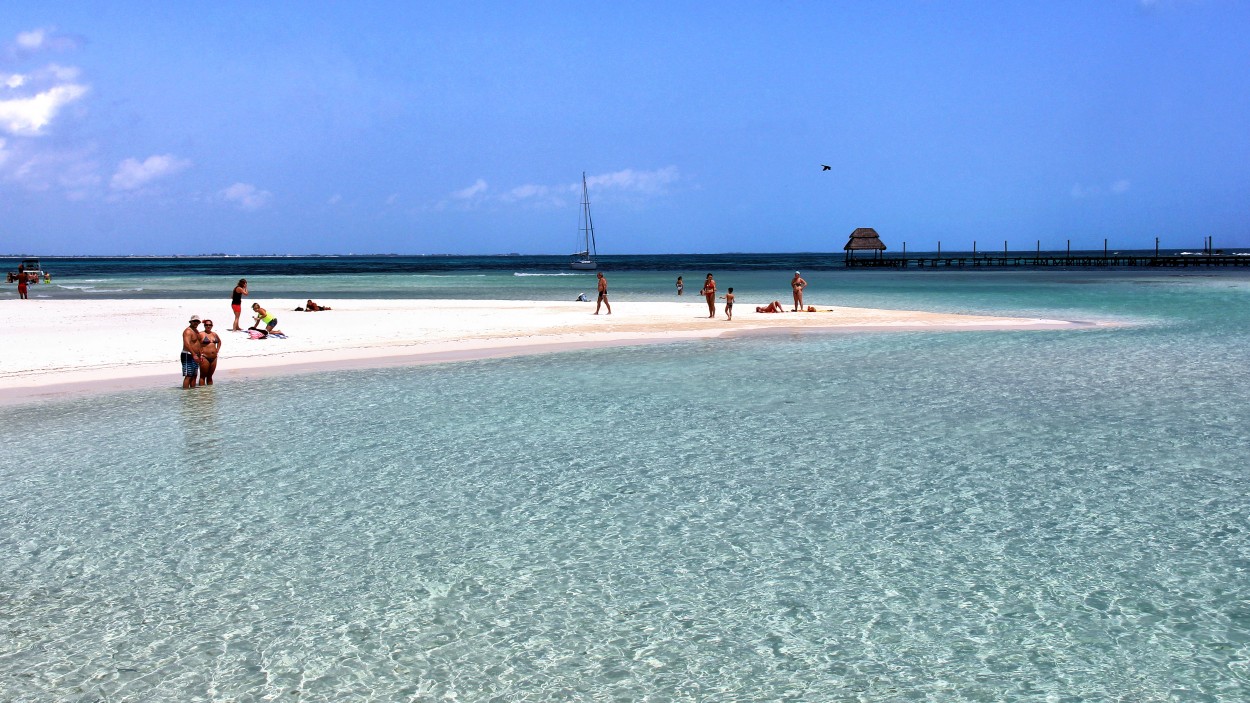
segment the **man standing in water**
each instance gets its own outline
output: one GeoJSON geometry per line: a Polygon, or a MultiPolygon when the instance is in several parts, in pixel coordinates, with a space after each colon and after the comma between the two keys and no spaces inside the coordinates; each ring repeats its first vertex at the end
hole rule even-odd
{"type": "Polygon", "coordinates": [[[196,378],[198,373],[202,347],[202,339],[199,327],[201,321],[198,315],[192,315],[189,321],[188,326],[182,333],[182,351],[180,357],[182,366],[183,384],[183,389],[192,389],[196,387],[196,378]]]}
{"type": "Polygon", "coordinates": [[[595,315],[599,315],[600,306],[603,305],[607,307],[607,314],[611,315],[611,308],[608,299],[608,291],[607,282],[602,272],[597,273],[598,285],[598,294],[595,315]]]}
{"type": "Polygon", "coordinates": [[[793,311],[801,311],[804,309],[803,302],[803,290],[806,286],[806,282],[801,276],[799,271],[796,271],[791,283],[793,293],[794,307],[793,311]]]}
{"type": "Polygon", "coordinates": [[[706,277],[704,285],[701,292],[704,296],[708,306],[709,312],[709,318],[715,318],[716,284],[712,273],[708,273],[706,277]]]}

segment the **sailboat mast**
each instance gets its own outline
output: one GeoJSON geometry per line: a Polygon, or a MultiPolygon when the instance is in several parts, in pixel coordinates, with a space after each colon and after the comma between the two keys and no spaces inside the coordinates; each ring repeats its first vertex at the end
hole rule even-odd
{"type": "Polygon", "coordinates": [[[583,197],[582,201],[584,224],[584,234],[586,249],[589,258],[593,259],[597,253],[592,217],[591,216],[586,175],[583,171],[583,197]]]}

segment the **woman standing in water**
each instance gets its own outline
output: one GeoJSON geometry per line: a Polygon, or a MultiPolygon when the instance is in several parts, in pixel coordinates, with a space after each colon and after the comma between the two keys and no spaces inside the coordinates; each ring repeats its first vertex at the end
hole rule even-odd
{"type": "Polygon", "coordinates": [[[213,331],[213,321],[204,319],[201,341],[200,366],[200,377],[198,382],[200,386],[213,385],[213,378],[222,341],[219,335],[213,331]]]}

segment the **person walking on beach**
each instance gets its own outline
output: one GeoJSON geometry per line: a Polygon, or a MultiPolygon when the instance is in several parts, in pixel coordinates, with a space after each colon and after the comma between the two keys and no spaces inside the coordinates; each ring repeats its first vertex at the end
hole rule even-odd
{"type": "Polygon", "coordinates": [[[725,307],[725,313],[727,317],[727,320],[732,321],[732,313],[735,297],[733,291],[734,291],[733,287],[729,287],[725,296],[722,297],[726,300],[725,307]]]}
{"type": "Polygon", "coordinates": [[[199,385],[213,385],[213,377],[217,364],[218,355],[221,347],[222,341],[218,334],[213,331],[213,321],[204,319],[201,341],[200,374],[199,385]]]}
{"type": "Polygon", "coordinates": [[[192,315],[189,321],[188,326],[182,333],[182,349],[180,357],[183,379],[182,389],[192,389],[196,387],[196,381],[201,357],[202,339],[199,329],[201,321],[198,315],[192,315]]]}
{"type": "Polygon", "coordinates": [[[807,283],[801,276],[799,271],[796,271],[792,279],[791,284],[793,293],[794,307],[795,312],[803,310],[803,290],[807,283]]]}
{"type": "Polygon", "coordinates": [[[676,282],[676,292],[678,296],[683,295],[684,288],[683,277],[678,275],[676,282]]]}
{"type": "Polygon", "coordinates": [[[599,315],[600,306],[603,305],[607,307],[607,314],[611,315],[611,308],[608,299],[608,290],[607,281],[602,272],[597,273],[598,285],[598,294],[595,315],[599,315]]]}
{"type": "Polygon", "coordinates": [[[701,293],[705,298],[709,311],[709,318],[715,318],[716,285],[712,273],[708,273],[703,287],[701,293]]]}
{"type": "Polygon", "coordinates": [[[241,297],[248,295],[247,283],[246,279],[241,279],[233,290],[231,306],[234,314],[234,321],[231,331],[242,331],[239,325],[239,320],[241,312],[241,297]]]}

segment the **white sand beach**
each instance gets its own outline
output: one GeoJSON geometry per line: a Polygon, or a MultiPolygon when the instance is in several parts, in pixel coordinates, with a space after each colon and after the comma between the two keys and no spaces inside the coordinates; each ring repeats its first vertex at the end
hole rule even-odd
{"type": "MultiPolygon", "coordinates": [[[[312,373],[329,370],[443,362],[555,351],[594,346],[631,345],[736,334],[813,330],[835,331],[1056,329],[1081,327],[1083,323],[1046,319],[1015,318],[821,306],[816,313],[756,314],[756,302],[737,302],[734,321],[727,321],[718,303],[716,319],[708,319],[706,304],[696,296],[685,302],[614,302],[612,315],[593,315],[594,303],[472,300],[322,300],[332,311],[294,312],[303,300],[264,300],[287,339],[252,340],[244,333],[229,331],[233,317],[227,302],[200,300],[61,300],[13,301],[0,306],[0,402],[9,404],[65,394],[179,385],[180,335],[192,314],[211,320],[224,340],[215,382],[280,373],[312,373]]],[[[240,326],[252,323],[246,305],[240,326]]]]}

